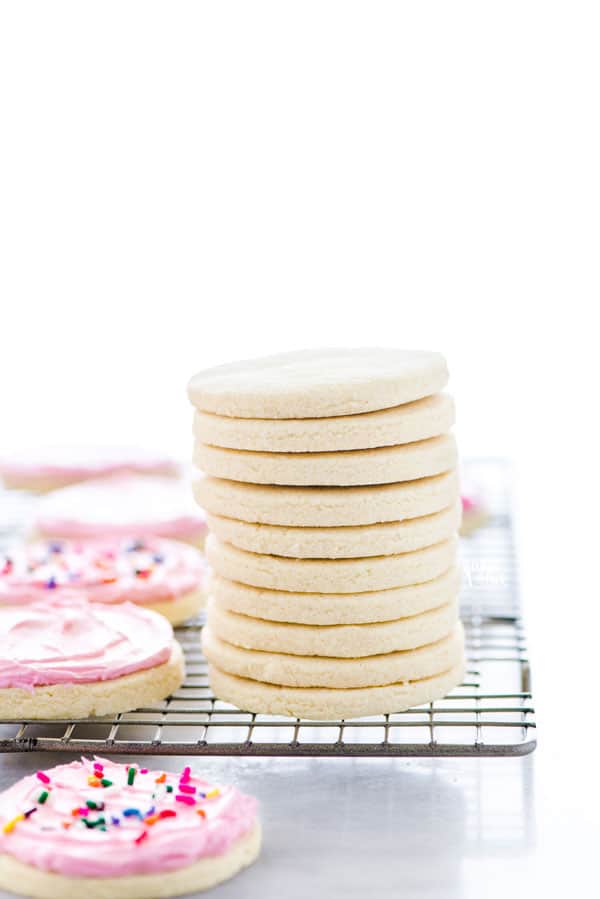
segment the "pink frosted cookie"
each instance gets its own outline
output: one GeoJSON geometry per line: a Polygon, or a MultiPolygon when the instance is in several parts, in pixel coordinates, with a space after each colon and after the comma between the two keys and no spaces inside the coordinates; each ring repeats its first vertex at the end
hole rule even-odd
{"type": "Polygon", "coordinates": [[[126,473],[165,475],[175,475],[178,470],[177,464],[169,457],[140,448],[94,447],[48,447],[41,449],[25,450],[0,460],[0,476],[7,487],[38,492],[44,492],[84,480],[111,475],[126,473]]]}
{"type": "Polygon", "coordinates": [[[202,547],[206,531],[205,517],[194,502],[189,483],[173,478],[118,476],[113,478],[99,479],[53,491],[40,501],[35,518],[35,527],[40,535],[55,538],[91,539],[101,537],[129,537],[132,533],[139,537],[158,536],[180,540],[202,547]]]}
{"type": "Polygon", "coordinates": [[[41,899],[153,899],[204,890],[234,875],[259,855],[261,835],[256,800],[231,786],[217,786],[192,773],[187,766],[178,774],[100,760],[84,759],[26,776],[0,795],[0,887],[41,899]]]}
{"type": "Polygon", "coordinates": [[[173,624],[179,624],[198,612],[204,602],[204,585],[208,566],[198,549],[183,543],[154,537],[144,538],[109,538],[87,541],[65,540],[47,540],[31,543],[0,554],[0,605],[23,604],[79,594],[94,602],[113,604],[129,601],[149,608],[164,615],[173,624]]]}
{"type": "Polygon", "coordinates": [[[463,492],[461,496],[462,510],[462,521],[460,530],[461,536],[466,536],[470,534],[485,523],[488,517],[488,511],[481,497],[474,491],[463,492]]]}
{"type": "Polygon", "coordinates": [[[165,698],[181,685],[184,675],[182,650],[175,640],[170,623],[162,616],[134,604],[103,605],[78,599],[50,599],[44,602],[0,607],[0,720],[76,718],[117,713],[148,705],[165,698]]]}

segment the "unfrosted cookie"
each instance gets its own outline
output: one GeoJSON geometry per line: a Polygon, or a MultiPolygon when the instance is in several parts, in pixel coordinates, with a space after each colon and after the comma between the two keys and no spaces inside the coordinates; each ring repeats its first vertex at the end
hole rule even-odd
{"type": "Polygon", "coordinates": [[[413,616],[390,621],[345,625],[320,626],[286,623],[257,619],[229,611],[210,601],[208,605],[208,621],[211,631],[220,639],[244,648],[268,652],[277,652],[305,656],[320,656],[340,658],[354,658],[417,648],[438,641],[451,632],[458,619],[458,603],[456,599],[445,605],[413,616]]]}
{"type": "Polygon", "coordinates": [[[395,484],[355,487],[288,487],[250,484],[197,475],[193,479],[194,494],[200,506],[213,514],[258,523],[304,527],[327,527],[369,525],[380,522],[393,522],[429,515],[452,505],[458,496],[458,481],[456,469],[437,476],[395,484]]]}
{"type": "Polygon", "coordinates": [[[209,530],[222,540],[252,552],[299,558],[325,558],[334,559],[396,554],[408,552],[441,542],[456,533],[461,521],[461,504],[457,501],[453,506],[427,516],[403,521],[361,526],[350,526],[334,528],[294,528],[245,522],[240,520],[218,516],[207,515],[209,530]]]}
{"type": "Polygon", "coordinates": [[[23,450],[10,456],[0,459],[0,477],[8,488],[45,492],[80,481],[99,477],[126,473],[164,475],[176,475],[178,467],[174,461],[166,456],[140,448],[96,447],[54,447],[39,449],[23,450]]]}
{"type": "Polygon", "coordinates": [[[197,410],[194,417],[194,434],[198,442],[226,448],[271,452],[316,452],[353,450],[404,444],[421,440],[447,433],[454,424],[454,402],[448,394],[437,394],[413,402],[387,409],[359,414],[325,418],[283,419],[271,419],[231,418],[197,410]]]}
{"type": "Polygon", "coordinates": [[[464,645],[462,625],[458,622],[449,635],[436,642],[416,649],[392,652],[357,658],[332,658],[313,656],[288,655],[283,652],[270,652],[245,649],[222,640],[207,625],[202,632],[202,645],[204,654],[210,663],[225,672],[243,678],[292,687],[326,687],[338,689],[377,686],[426,678],[449,670],[463,659],[464,645]]]}
{"type": "Polygon", "coordinates": [[[139,537],[158,536],[180,540],[202,547],[206,531],[205,517],[194,503],[190,485],[184,481],[172,478],[117,476],[113,478],[104,478],[73,485],[54,491],[43,498],[37,508],[34,521],[35,529],[40,535],[55,538],[91,539],[102,537],[129,537],[133,534],[139,537]]]}
{"type": "Polygon", "coordinates": [[[184,543],[152,537],[146,538],[106,538],[89,541],[59,540],[44,540],[16,547],[9,552],[0,552],[0,605],[22,604],[82,594],[89,601],[112,604],[130,601],[165,615],[172,624],[181,623],[199,610],[204,603],[204,583],[207,573],[206,561],[198,550],[184,543]]]}
{"type": "Polygon", "coordinates": [[[225,672],[213,664],[209,665],[209,676],[212,689],[217,697],[243,710],[263,714],[283,715],[301,719],[334,720],[400,712],[442,698],[462,682],[465,668],[462,660],[443,673],[412,681],[398,682],[390,685],[359,688],[292,687],[276,685],[233,675],[225,672]]]}
{"type": "Polygon", "coordinates": [[[398,555],[335,560],[296,559],[251,553],[223,542],[211,533],[207,540],[207,559],[217,574],[226,578],[255,586],[278,590],[329,593],[357,593],[421,583],[438,577],[456,564],[457,539],[453,538],[430,547],[398,555]]]}
{"type": "Polygon", "coordinates": [[[174,639],[171,625],[160,615],[129,603],[111,606],[76,600],[61,599],[0,608],[0,719],[81,718],[127,711],[162,700],[180,686],[184,676],[183,656],[178,643],[174,639]]]}
{"type": "Polygon", "coordinates": [[[453,601],[458,596],[461,580],[460,570],[456,565],[435,579],[419,584],[355,594],[336,594],[288,592],[255,587],[221,577],[213,573],[210,577],[208,589],[214,603],[225,609],[245,615],[266,620],[316,625],[356,624],[392,620],[422,613],[453,601]]]}
{"type": "Polygon", "coordinates": [[[410,481],[439,474],[455,468],[458,459],[454,435],[442,435],[425,440],[398,446],[340,452],[318,453],[268,453],[227,449],[200,444],[195,445],[193,459],[195,465],[210,476],[257,484],[297,486],[355,486],[410,481]]]}
{"type": "Polygon", "coordinates": [[[188,394],[193,405],[201,410],[231,417],[268,419],[325,417],[347,415],[392,407],[437,393],[447,384],[448,374],[445,359],[439,353],[383,348],[332,349],[298,351],[222,365],[199,372],[189,381],[188,394]]]}
{"type": "Polygon", "coordinates": [[[261,834],[256,800],[231,786],[217,785],[193,773],[187,765],[180,773],[151,770],[139,764],[120,764],[104,759],[84,759],[26,776],[0,795],[0,887],[36,899],[161,899],[204,890],[226,880],[256,859],[260,849],[261,834]]]}

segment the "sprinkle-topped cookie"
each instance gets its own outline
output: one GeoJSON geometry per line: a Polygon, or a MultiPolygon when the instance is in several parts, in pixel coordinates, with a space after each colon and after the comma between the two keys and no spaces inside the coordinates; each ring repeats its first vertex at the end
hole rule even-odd
{"type": "Polygon", "coordinates": [[[15,885],[28,896],[28,878],[34,874],[38,881],[45,874],[58,875],[63,887],[72,878],[101,879],[114,890],[93,895],[120,896],[115,880],[140,876],[147,886],[146,894],[138,891],[127,895],[154,897],[151,874],[169,876],[184,869],[190,874],[187,884],[178,879],[176,889],[159,893],[164,896],[195,889],[200,889],[225,878],[253,860],[259,852],[260,838],[256,799],[239,792],[234,786],[219,786],[193,773],[188,765],[177,773],[149,769],[140,763],[121,764],[98,758],[84,759],[26,776],[0,796],[0,885],[14,889],[15,885]],[[26,873],[22,881],[7,882],[5,875],[7,857],[9,870],[26,873]],[[221,876],[206,879],[215,861],[222,860],[213,870],[221,876]],[[223,865],[226,858],[232,865],[223,865]]]}
{"type": "Polygon", "coordinates": [[[89,601],[113,604],[128,601],[148,606],[163,613],[174,623],[183,620],[199,608],[203,600],[203,587],[208,566],[200,552],[187,544],[153,537],[137,538],[109,538],[90,541],[66,540],[44,540],[20,546],[0,554],[0,604],[10,605],[83,594],[89,601]],[[182,602],[187,614],[181,615],[182,602]]]}

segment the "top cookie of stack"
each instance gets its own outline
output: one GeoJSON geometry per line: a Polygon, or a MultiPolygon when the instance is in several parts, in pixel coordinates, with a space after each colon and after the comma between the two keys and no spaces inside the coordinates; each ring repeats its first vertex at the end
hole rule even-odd
{"type": "Polygon", "coordinates": [[[455,421],[452,398],[440,392],[449,379],[445,360],[437,353],[383,349],[301,351],[218,367],[196,374],[189,383],[189,396],[196,409],[194,464],[206,474],[195,479],[195,495],[209,515],[208,557],[214,571],[204,647],[211,664],[211,681],[217,694],[251,710],[320,718],[394,711],[441,696],[462,677],[462,634],[457,619],[456,533],[460,520],[455,441],[449,431],[455,421]]]}

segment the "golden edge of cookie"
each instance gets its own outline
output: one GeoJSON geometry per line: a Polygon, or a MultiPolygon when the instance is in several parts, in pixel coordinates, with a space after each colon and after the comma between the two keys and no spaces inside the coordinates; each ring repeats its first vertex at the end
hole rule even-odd
{"type": "Polygon", "coordinates": [[[85,718],[130,711],[165,698],[182,685],[185,675],[185,669],[182,648],[174,639],[170,659],[161,664],[112,679],[87,683],[36,686],[31,691],[23,688],[0,688],[0,720],[21,720],[26,719],[39,720],[85,718]]]}
{"type": "Polygon", "coordinates": [[[192,474],[192,488],[196,502],[208,512],[249,522],[277,526],[306,527],[329,527],[362,526],[416,518],[437,512],[453,503],[459,496],[458,471],[454,468],[442,474],[407,482],[349,487],[322,487],[259,485],[208,476],[195,467],[192,474]]]}
{"type": "Polygon", "coordinates": [[[448,670],[464,656],[464,632],[461,624],[457,623],[450,634],[436,642],[413,650],[385,653],[368,657],[343,659],[322,657],[289,655],[281,652],[268,652],[244,649],[222,640],[215,635],[208,626],[202,630],[202,650],[210,664],[231,675],[270,684],[291,687],[319,687],[335,689],[347,689],[389,685],[403,680],[414,681],[434,676],[448,670]]]}
{"type": "Polygon", "coordinates": [[[282,652],[289,655],[355,659],[392,652],[414,650],[438,641],[452,631],[458,619],[459,611],[457,598],[443,605],[413,616],[396,620],[362,624],[320,626],[275,622],[245,616],[220,608],[210,599],[208,606],[208,622],[213,633],[220,639],[245,649],[268,652],[282,652]]]}
{"type": "Polygon", "coordinates": [[[236,613],[270,621],[320,626],[362,624],[389,621],[422,613],[441,606],[451,601],[459,594],[463,573],[457,563],[437,578],[418,584],[384,590],[352,594],[291,592],[255,587],[221,577],[212,571],[207,584],[207,592],[218,606],[236,613]]]}
{"type": "Polygon", "coordinates": [[[262,837],[260,823],[258,819],[250,831],[237,840],[229,850],[221,855],[204,858],[184,867],[170,871],[107,878],[73,877],[43,870],[24,863],[6,853],[0,854],[0,888],[36,899],[129,899],[164,899],[205,890],[229,879],[256,860],[260,852],[262,837]]]}
{"type": "Polygon", "coordinates": [[[462,513],[462,506],[458,498],[452,505],[430,514],[410,519],[359,526],[347,526],[323,528],[307,527],[290,527],[252,523],[230,517],[208,513],[207,518],[210,531],[223,541],[249,552],[294,558],[323,559],[353,558],[400,554],[425,548],[450,538],[459,529],[462,513]]]}
{"type": "Polygon", "coordinates": [[[241,710],[258,714],[274,714],[309,720],[335,720],[401,712],[443,698],[453,689],[461,684],[465,673],[465,661],[461,662],[442,674],[412,682],[373,687],[355,688],[288,687],[274,685],[230,675],[209,664],[209,678],[213,691],[218,698],[232,704],[241,710]]]}
{"type": "Polygon", "coordinates": [[[269,419],[233,418],[195,409],[192,435],[199,442],[224,448],[267,452],[326,452],[367,449],[415,442],[446,433],[455,425],[455,410],[453,398],[447,393],[438,393],[403,405],[361,414],[321,418],[285,419],[269,419]]]}

